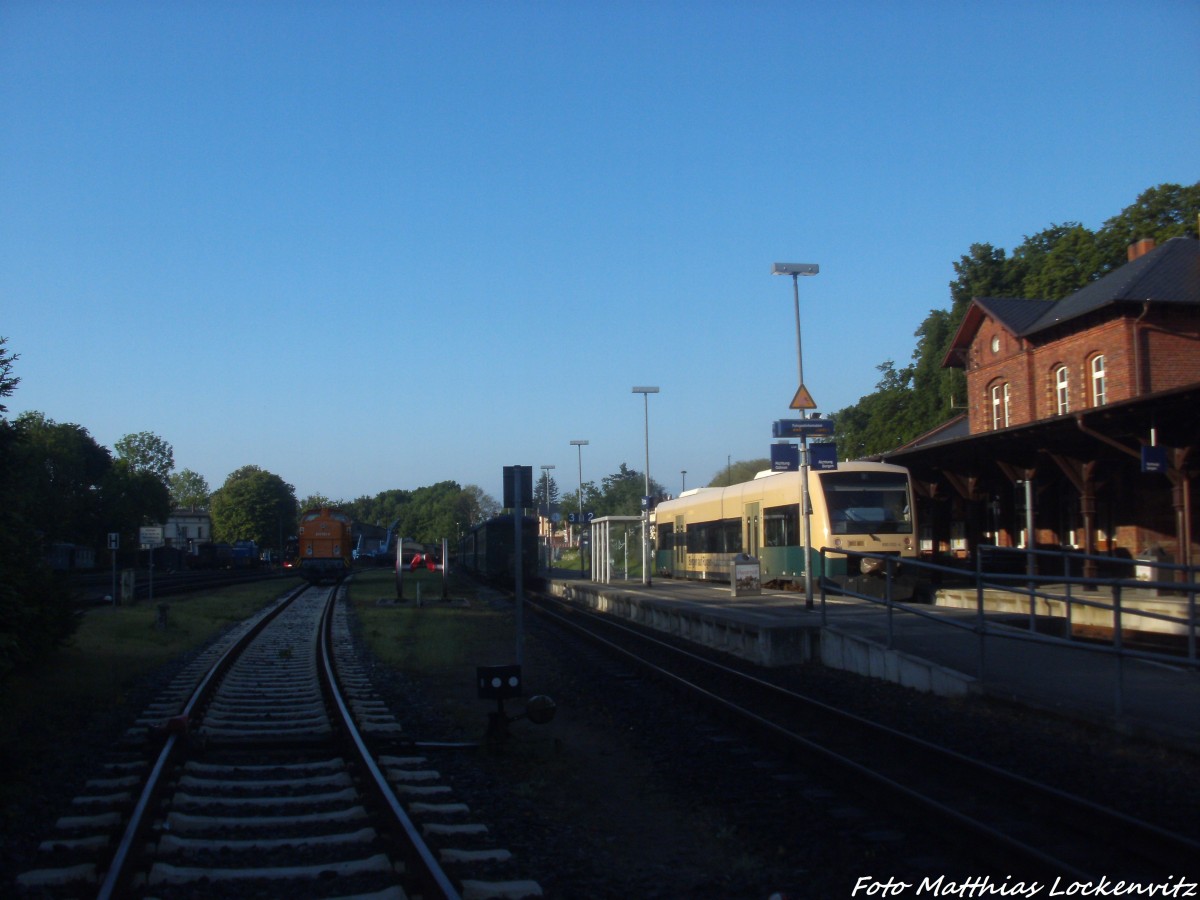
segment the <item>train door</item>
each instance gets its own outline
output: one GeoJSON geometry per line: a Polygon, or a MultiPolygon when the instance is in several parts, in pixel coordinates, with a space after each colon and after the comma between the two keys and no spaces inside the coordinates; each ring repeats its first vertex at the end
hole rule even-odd
{"type": "Polygon", "coordinates": [[[761,527],[760,503],[756,502],[744,505],[742,545],[744,553],[758,559],[760,555],[761,527]]]}
{"type": "Polygon", "coordinates": [[[685,516],[679,515],[674,518],[673,550],[674,571],[677,577],[687,577],[688,572],[687,565],[687,548],[685,516]]]}

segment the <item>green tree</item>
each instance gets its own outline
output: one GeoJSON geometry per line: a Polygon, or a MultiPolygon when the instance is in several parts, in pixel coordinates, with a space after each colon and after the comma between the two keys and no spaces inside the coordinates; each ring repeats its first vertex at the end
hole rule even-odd
{"type": "Polygon", "coordinates": [[[1103,260],[1101,275],[1126,263],[1128,246],[1141,238],[1152,238],[1161,243],[1173,237],[1197,234],[1197,218],[1200,214],[1200,182],[1191,185],[1163,184],[1147,189],[1129,206],[1105,222],[1097,237],[1103,260]]]}
{"type": "Polygon", "coordinates": [[[952,265],[958,277],[949,284],[952,304],[951,312],[957,323],[975,297],[986,297],[1016,296],[1017,284],[1005,251],[986,243],[971,244],[969,252],[952,265]]]}
{"type": "Polygon", "coordinates": [[[841,411],[834,416],[835,438],[839,455],[844,458],[855,459],[873,455],[895,447],[906,440],[908,434],[920,426],[914,424],[916,395],[912,388],[913,366],[898,371],[890,360],[876,367],[882,374],[874,393],[864,397],[854,406],[841,411]]]}
{"type": "Polygon", "coordinates": [[[215,540],[232,543],[237,540],[254,540],[259,546],[282,550],[279,538],[296,533],[298,511],[294,488],[280,477],[254,465],[247,465],[230,474],[223,485],[210,497],[210,510],[215,540]]]}
{"type": "Polygon", "coordinates": [[[386,527],[404,518],[406,509],[411,501],[412,493],[406,490],[392,489],[380,493],[373,498],[363,496],[343,505],[343,510],[356,521],[386,527]]]}
{"type": "Polygon", "coordinates": [[[121,533],[123,546],[137,546],[136,538],[139,526],[165,523],[172,509],[170,490],[156,473],[148,469],[136,469],[126,458],[115,461],[103,478],[99,490],[102,509],[102,518],[106,530],[121,533]]]}
{"type": "MultiPolygon", "coordinates": [[[[596,517],[616,515],[632,516],[641,514],[641,499],[645,491],[645,474],[630,468],[622,462],[618,471],[602,479],[602,489],[590,505],[596,517]]],[[[650,478],[650,493],[652,497],[662,497],[666,495],[664,488],[657,482],[650,478]]]]}
{"type": "Polygon", "coordinates": [[[1040,257],[1023,256],[1021,251],[1035,239],[1026,238],[1026,243],[1013,255],[1018,265],[1024,258],[1032,262],[1021,282],[1021,296],[1037,299],[1060,299],[1080,290],[1101,273],[1105,261],[1095,235],[1080,224],[1053,228],[1054,236],[1040,257]]]}
{"type": "Polygon", "coordinates": [[[771,461],[768,457],[759,459],[740,461],[728,464],[717,472],[709,482],[708,487],[723,487],[752,480],[760,472],[771,468],[771,461]]]}
{"type": "Polygon", "coordinates": [[[18,417],[15,425],[21,436],[18,446],[21,458],[15,462],[23,473],[24,495],[31,500],[25,512],[30,525],[49,539],[98,546],[106,529],[101,517],[101,486],[113,463],[108,450],[97,443],[83,426],[72,424],[58,424],[39,412],[30,411],[18,417]]]}
{"type": "MultiPolygon", "coordinates": [[[[0,335],[0,398],[10,397],[20,382],[20,378],[12,375],[13,365],[20,358],[6,349],[8,338],[0,335]]],[[[6,406],[0,402],[0,413],[8,412],[6,406]]]]}
{"type": "Polygon", "coordinates": [[[443,539],[454,541],[471,527],[500,512],[498,502],[476,485],[461,487],[456,482],[447,481],[409,491],[397,489],[382,492],[374,497],[360,497],[348,503],[341,504],[341,508],[358,522],[384,527],[395,525],[400,536],[409,537],[424,543],[436,543],[443,539]]]}
{"type": "Polygon", "coordinates": [[[436,543],[445,538],[449,539],[457,534],[457,524],[466,517],[469,501],[456,481],[446,481],[414,491],[406,532],[424,543],[436,543]]]}
{"type": "Polygon", "coordinates": [[[559,506],[560,500],[560,491],[554,476],[549,476],[536,479],[533,498],[535,509],[544,510],[548,504],[551,509],[559,506]],[[550,498],[547,502],[547,493],[550,498]]]}
{"type": "Polygon", "coordinates": [[[209,502],[210,490],[207,481],[198,473],[189,469],[185,469],[177,473],[171,475],[168,482],[173,506],[177,508],[192,509],[207,508],[209,502]]]}
{"type": "Polygon", "coordinates": [[[346,505],[332,500],[323,494],[312,494],[299,501],[298,507],[301,512],[312,509],[329,508],[339,508],[345,510],[346,505]]]}
{"type": "Polygon", "coordinates": [[[500,513],[500,506],[497,500],[477,485],[471,484],[463,488],[465,504],[462,508],[464,512],[463,531],[469,525],[477,524],[495,516],[500,513]]]}
{"type": "MultiPolygon", "coordinates": [[[[38,511],[40,503],[32,481],[40,458],[25,445],[27,433],[0,415],[0,496],[5,499],[0,505],[0,605],[0,680],[13,670],[41,659],[71,634],[76,623],[68,590],[44,563],[42,541],[30,517],[38,511]]],[[[21,380],[12,374],[14,362],[19,358],[5,350],[6,339],[0,338],[0,399],[11,396],[21,380]]],[[[0,403],[0,413],[8,412],[6,406],[0,403]]]]}
{"type": "Polygon", "coordinates": [[[134,472],[146,471],[152,473],[165,485],[169,484],[169,479],[174,468],[173,447],[160,437],[150,432],[143,431],[138,433],[126,435],[115,443],[114,448],[118,459],[126,461],[134,472]]]}
{"type": "MultiPolygon", "coordinates": [[[[966,381],[964,372],[956,368],[945,368],[942,364],[948,352],[961,319],[955,319],[947,310],[931,310],[915,335],[918,340],[911,365],[907,369],[911,376],[911,386],[914,393],[912,413],[909,426],[920,433],[951,417],[956,406],[962,404],[966,394],[966,381]]],[[[887,382],[888,387],[897,387],[893,382],[887,382]]]]}

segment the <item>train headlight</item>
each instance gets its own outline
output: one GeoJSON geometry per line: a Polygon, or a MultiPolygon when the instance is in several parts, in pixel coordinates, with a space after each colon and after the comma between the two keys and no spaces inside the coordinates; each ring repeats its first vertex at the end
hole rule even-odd
{"type": "Polygon", "coordinates": [[[834,538],[834,547],[838,549],[842,547],[842,538],[834,538]]]}

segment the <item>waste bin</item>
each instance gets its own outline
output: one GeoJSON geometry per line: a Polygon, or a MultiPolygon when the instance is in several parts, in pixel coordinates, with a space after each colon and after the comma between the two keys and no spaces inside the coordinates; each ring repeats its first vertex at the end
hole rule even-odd
{"type": "Polygon", "coordinates": [[[736,597],[757,595],[761,593],[761,567],[759,559],[743,554],[738,554],[732,559],[730,576],[732,597],[736,597]]]}
{"type": "Polygon", "coordinates": [[[1135,558],[1135,580],[1142,582],[1160,582],[1169,580],[1169,574],[1166,570],[1160,569],[1160,565],[1168,562],[1168,557],[1165,551],[1158,545],[1154,545],[1137,554],[1135,558]]]}
{"type": "Polygon", "coordinates": [[[121,605],[133,605],[136,601],[136,574],[134,570],[130,569],[121,569],[119,601],[121,605]]]}

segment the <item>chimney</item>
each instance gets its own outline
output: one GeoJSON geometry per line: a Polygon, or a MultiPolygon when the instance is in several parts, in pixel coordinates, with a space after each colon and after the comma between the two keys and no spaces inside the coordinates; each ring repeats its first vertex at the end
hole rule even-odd
{"type": "Polygon", "coordinates": [[[1139,258],[1155,248],[1156,244],[1155,240],[1151,238],[1143,238],[1131,244],[1127,247],[1127,253],[1128,261],[1131,262],[1139,258]]]}

